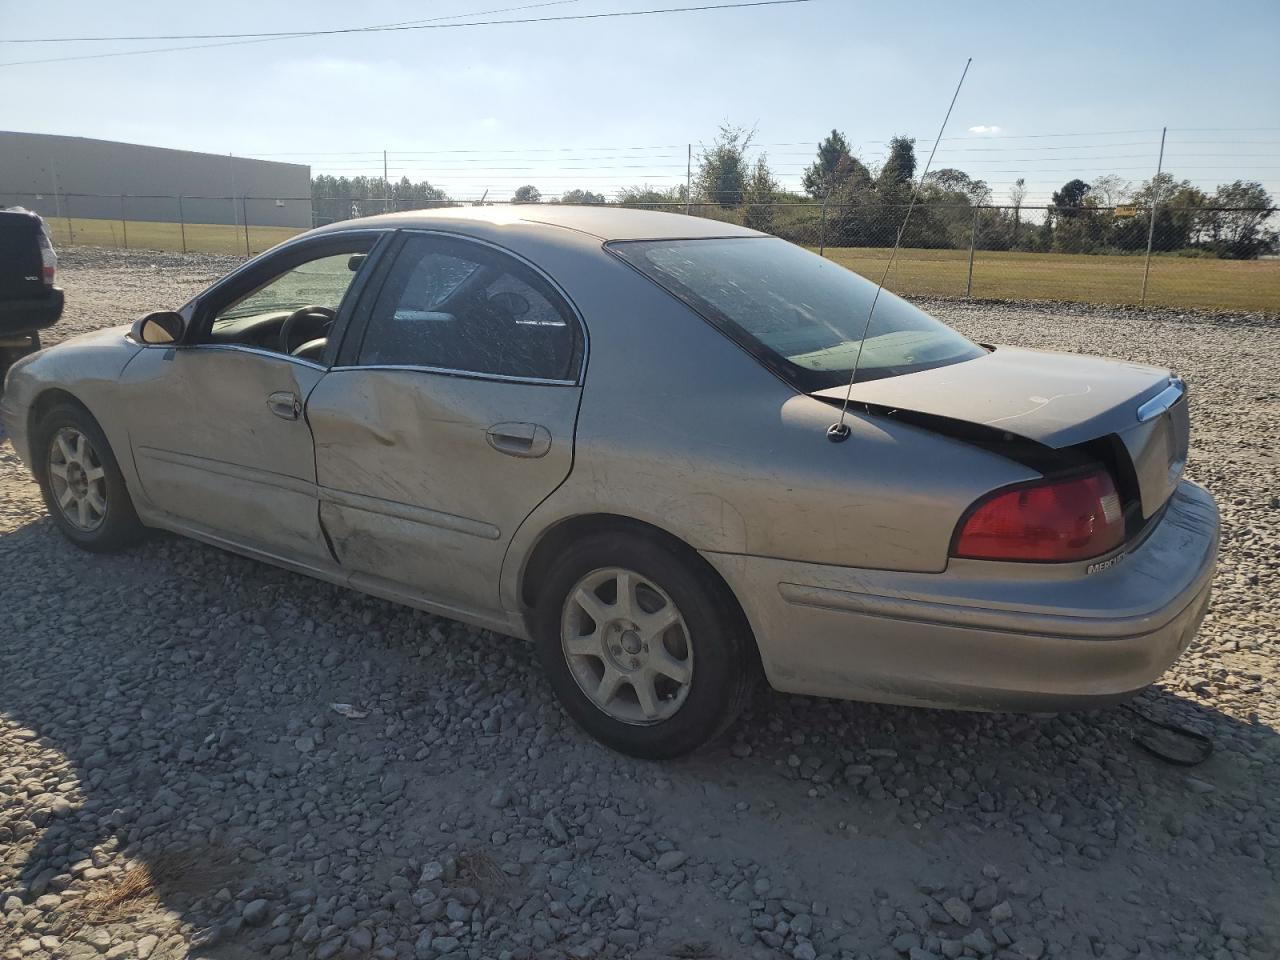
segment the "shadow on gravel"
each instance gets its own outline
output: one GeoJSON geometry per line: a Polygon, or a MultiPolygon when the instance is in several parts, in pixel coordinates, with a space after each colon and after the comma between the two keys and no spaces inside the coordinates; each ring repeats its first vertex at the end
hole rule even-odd
{"type": "Polygon", "coordinates": [[[1140,699],[1151,714],[1210,735],[1218,752],[1190,771],[1164,765],[1132,745],[1133,718],[1119,710],[1048,718],[948,713],[763,694],[727,740],[670,766],[638,763],[597,748],[561,716],[527,646],[164,536],[122,557],[89,557],[62,543],[45,519],[0,537],[0,559],[9,581],[0,621],[0,742],[6,766],[0,793],[0,908],[19,936],[64,940],[50,955],[75,959],[151,935],[153,956],[247,957],[421,957],[477,955],[603,955],[745,957],[781,927],[754,918],[807,905],[805,941],[833,958],[874,953],[907,928],[947,940],[980,930],[984,938],[1057,942],[1070,955],[1112,956],[1111,944],[1249,953],[1270,942],[1277,852],[1262,844],[1277,793],[1277,733],[1155,688],[1140,699]],[[938,890],[958,893],[964,909],[938,915],[938,890]],[[332,702],[353,703],[366,717],[339,716],[332,702]]]}

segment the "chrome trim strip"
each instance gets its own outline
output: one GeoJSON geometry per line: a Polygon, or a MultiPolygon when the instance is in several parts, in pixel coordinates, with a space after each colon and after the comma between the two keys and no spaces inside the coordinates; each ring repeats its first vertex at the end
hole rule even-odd
{"type": "Polygon", "coordinates": [[[139,344],[144,349],[159,349],[181,351],[215,350],[220,351],[240,352],[289,362],[309,367],[322,371],[329,369],[323,365],[307,359],[288,355],[259,348],[236,344],[199,343],[186,345],[169,343],[170,344],[139,344]]]}
{"type": "Polygon", "coordinates": [[[1138,407],[1136,414],[1138,423],[1145,423],[1163,414],[1185,395],[1185,383],[1179,377],[1171,377],[1168,386],[1158,394],[1138,407]]]}
{"type": "Polygon", "coordinates": [[[426,508],[356,493],[325,487],[318,487],[320,500],[334,505],[449,530],[488,540],[497,540],[500,536],[500,530],[491,524],[426,508]]]}
{"type": "Polygon", "coordinates": [[[579,385],[577,380],[546,379],[495,374],[480,373],[471,371],[404,364],[378,364],[360,365],[351,365],[335,366],[329,369],[330,373],[350,371],[379,370],[426,373],[454,376],[464,378],[540,385],[573,387],[579,385]]]}

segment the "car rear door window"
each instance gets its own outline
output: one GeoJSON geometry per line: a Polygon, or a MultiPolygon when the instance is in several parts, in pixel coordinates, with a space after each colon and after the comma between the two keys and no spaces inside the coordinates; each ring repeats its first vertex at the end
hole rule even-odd
{"type": "Polygon", "coordinates": [[[483,245],[446,237],[417,235],[407,238],[371,311],[356,362],[366,366],[410,366],[462,373],[557,381],[575,381],[581,350],[578,324],[568,306],[547,281],[516,259],[483,245]]]}

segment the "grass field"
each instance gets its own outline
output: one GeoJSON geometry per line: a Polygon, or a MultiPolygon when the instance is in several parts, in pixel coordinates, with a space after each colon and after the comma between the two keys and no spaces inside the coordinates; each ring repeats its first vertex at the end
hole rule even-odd
{"type": "MultiPolygon", "coordinates": [[[[175,223],[50,217],[45,220],[53,235],[55,246],[74,244],[90,246],[177,251],[185,249],[189,252],[224,254],[245,256],[246,250],[246,228],[242,225],[209,224],[175,223]]],[[[251,254],[259,253],[301,232],[295,228],[250,226],[248,230],[248,249],[251,254]]]]}
{"type": "MultiPolygon", "coordinates": [[[[975,253],[971,297],[998,299],[1043,299],[1106,303],[1139,303],[1145,259],[1139,256],[1118,256],[979,251],[975,253]]],[[[1280,260],[1238,261],[1158,255],[1152,259],[1146,299],[1149,304],[1202,309],[1243,310],[1280,314],[1280,260]]],[[[967,250],[900,250],[885,286],[896,292],[916,296],[964,297],[968,272],[967,250]]],[[[889,252],[886,248],[827,248],[826,256],[865,276],[879,281],[889,252]]]]}
{"type": "MultiPolygon", "coordinates": [[[[1104,256],[978,251],[975,256],[971,295],[976,298],[1009,299],[1041,299],[1107,303],[1138,303],[1141,291],[1144,258],[1137,256],[1104,256]]],[[[1246,310],[1280,314],[1280,260],[1237,261],[1169,256],[1153,257],[1146,300],[1151,304],[1202,309],[1246,310]]],[[[195,252],[246,255],[246,234],[244,226],[169,223],[52,218],[48,220],[56,244],[122,247],[132,248],[162,250],[183,250],[195,252]]],[[[900,251],[886,286],[896,293],[912,296],[964,297],[968,272],[968,251],[907,249],[900,251]]],[[[827,248],[827,257],[878,282],[890,251],[884,248],[827,248]]],[[[248,251],[256,254],[300,232],[290,228],[249,226],[248,251]]]]}

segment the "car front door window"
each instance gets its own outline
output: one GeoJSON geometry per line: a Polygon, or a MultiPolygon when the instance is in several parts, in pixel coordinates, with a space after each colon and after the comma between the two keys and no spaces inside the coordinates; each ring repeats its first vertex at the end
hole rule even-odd
{"type": "Polygon", "coordinates": [[[197,342],[216,345],[240,345],[319,362],[327,347],[328,337],[343,299],[363,264],[371,241],[360,239],[336,253],[331,246],[321,255],[313,255],[236,296],[228,303],[215,307],[206,330],[197,342]]]}

